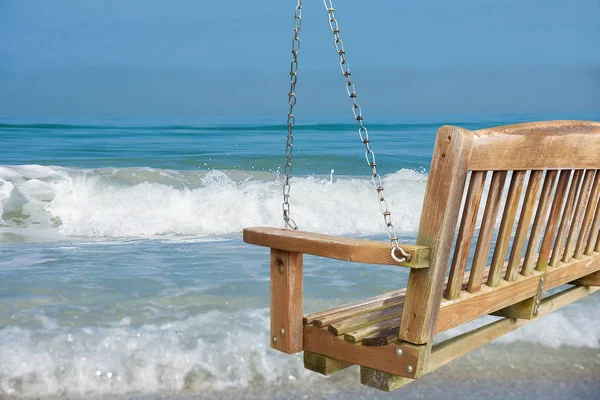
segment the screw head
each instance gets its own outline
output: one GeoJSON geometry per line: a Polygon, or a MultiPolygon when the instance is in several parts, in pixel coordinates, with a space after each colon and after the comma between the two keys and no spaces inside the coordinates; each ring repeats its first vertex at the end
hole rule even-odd
{"type": "Polygon", "coordinates": [[[274,336],[272,338],[272,342],[275,346],[277,343],[277,338],[278,337],[274,336]]]}
{"type": "Polygon", "coordinates": [[[410,364],[409,363],[406,367],[406,371],[409,373],[413,373],[414,369],[412,365],[410,364]]]}
{"type": "Polygon", "coordinates": [[[280,332],[280,334],[283,338],[285,335],[285,331],[284,327],[281,327],[280,332]]]}
{"type": "Polygon", "coordinates": [[[402,348],[401,347],[397,347],[396,350],[396,354],[398,357],[402,357],[404,353],[402,348]]]}

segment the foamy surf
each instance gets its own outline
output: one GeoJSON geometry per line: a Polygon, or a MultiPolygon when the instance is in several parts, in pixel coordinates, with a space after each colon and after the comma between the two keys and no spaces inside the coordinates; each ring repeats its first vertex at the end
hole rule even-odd
{"type": "MultiPolygon", "coordinates": [[[[39,317],[36,330],[10,326],[0,330],[0,376],[0,394],[29,397],[48,396],[81,396],[85,395],[120,396],[130,393],[213,393],[231,389],[249,388],[263,385],[278,386],[297,383],[304,386],[318,382],[324,378],[303,369],[301,356],[291,357],[272,350],[268,346],[269,314],[268,309],[251,309],[232,313],[212,311],[192,317],[162,324],[148,324],[133,327],[127,317],[112,326],[80,327],[68,327],[43,316],[39,317]]],[[[588,348],[593,352],[600,347],[600,326],[597,319],[590,321],[582,308],[571,307],[564,312],[554,314],[499,340],[496,344],[530,343],[530,351],[526,354],[514,354],[513,363],[525,362],[527,358],[540,356],[538,345],[554,347],[566,346],[588,348]],[[557,325],[570,328],[556,329],[557,325]]],[[[477,361],[483,367],[492,368],[493,359],[488,359],[495,351],[492,344],[477,361]]],[[[572,359],[564,359],[560,362],[571,363],[572,359]]]]}
{"type": "MultiPolygon", "coordinates": [[[[281,226],[282,182],[278,174],[243,171],[178,171],[144,168],[69,169],[60,167],[26,166],[0,167],[0,210],[5,232],[22,233],[34,237],[42,236],[104,238],[142,238],[168,235],[191,236],[214,236],[238,233],[246,226],[281,226]]],[[[291,196],[291,204],[293,216],[302,229],[340,235],[367,235],[380,234],[384,229],[370,179],[332,175],[324,177],[307,176],[294,178],[291,196]]],[[[399,232],[416,232],[420,215],[427,177],[425,173],[404,169],[384,177],[386,197],[392,208],[394,221],[399,232]]]]}

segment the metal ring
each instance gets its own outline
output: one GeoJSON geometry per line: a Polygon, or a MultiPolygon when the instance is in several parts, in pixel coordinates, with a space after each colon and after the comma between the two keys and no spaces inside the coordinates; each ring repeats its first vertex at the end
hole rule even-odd
{"type": "Polygon", "coordinates": [[[411,255],[400,248],[393,246],[391,250],[391,256],[396,262],[401,263],[406,262],[410,262],[412,257],[411,256],[411,255]],[[395,253],[396,253],[396,249],[397,250],[401,253],[402,257],[398,258],[395,253]]]}

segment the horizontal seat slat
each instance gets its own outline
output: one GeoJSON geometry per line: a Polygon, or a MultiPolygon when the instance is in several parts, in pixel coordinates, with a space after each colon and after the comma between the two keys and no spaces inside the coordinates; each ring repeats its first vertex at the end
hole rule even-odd
{"type": "Polygon", "coordinates": [[[304,325],[313,324],[318,327],[323,327],[332,322],[351,317],[359,314],[376,310],[384,307],[390,304],[395,304],[402,301],[406,295],[406,288],[389,292],[363,300],[338,306],[333,308],[317,312],[308,315],[303,318],[304,325]]]}
{"type": "Polygon", "coordinates": [[[308,232],[269,227],[256,227],[243,229],[243,238],[244,242],[276,249],[307,254],[353,262],[375,264],[402,266],[413,268],[429,268],[429,247],[424,246],[400,244],[401,248],[411,255],[411,260],[400,263],[396,262],[391,256],[391,246],[389,242],[382,242],[334,236],[308,232]]]}
{"type": "Polygon", "coordinates": [[[367,337],[363,338],[361,342],[363,346],[386,346],[398,341],[399,339],[398,335],[399,327],[398,325],[395,325],[379,331],[367,337]]]}
{"type": "Polygon", "coordinates": [[[360,329],[348,332],[344,334],[344,339],[348,342],[353,343],[357,343],[368,337],[379,337],[383,331],[390,330],[395,330],[396,341],[398,340],[398,330],[400,323],[400,316],[394,318],[373,324],[360,329]]]}
{"type": "Polygon", "coordinates": [[[348,332],[356,330],[391,318],[400,316],[403,308],[403,303],[394,305],[378,310],[363,314],[347,319],[328,325],[328,328],[330,332],[337,336],[342,335],[348,332]]]}

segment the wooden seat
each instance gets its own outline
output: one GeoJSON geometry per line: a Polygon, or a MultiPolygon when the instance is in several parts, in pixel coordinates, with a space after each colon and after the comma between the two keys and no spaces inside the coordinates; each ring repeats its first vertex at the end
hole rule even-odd
{"type": "Polygon", "coordinates": [[[243,231],[246,242],[271,248],[271,347],[287,353],[305,352],[305,367],[327,375],[351,365],[361,365],[361,383],[383,390],[391,390],[406,384],[480,346],[598,290],[600,281],[600,123],[580,121],[552,121],[514,125],[471,132],[457,127],[443,126],[437,136],[416,245],[401,245],[412,256],[410,261],[398,264],[390,257],[390,244],[272,228],[248,228],[243,231]],[[302,253],[355,262],[395,265],[411,268],[407,288],[304,316],[302,312],[302,253]],[[494,322],[434,345],[435,335],[487,315],[500,317],[494,322]],[[549,289],[556,293],[546,296],[549,289]]]}

